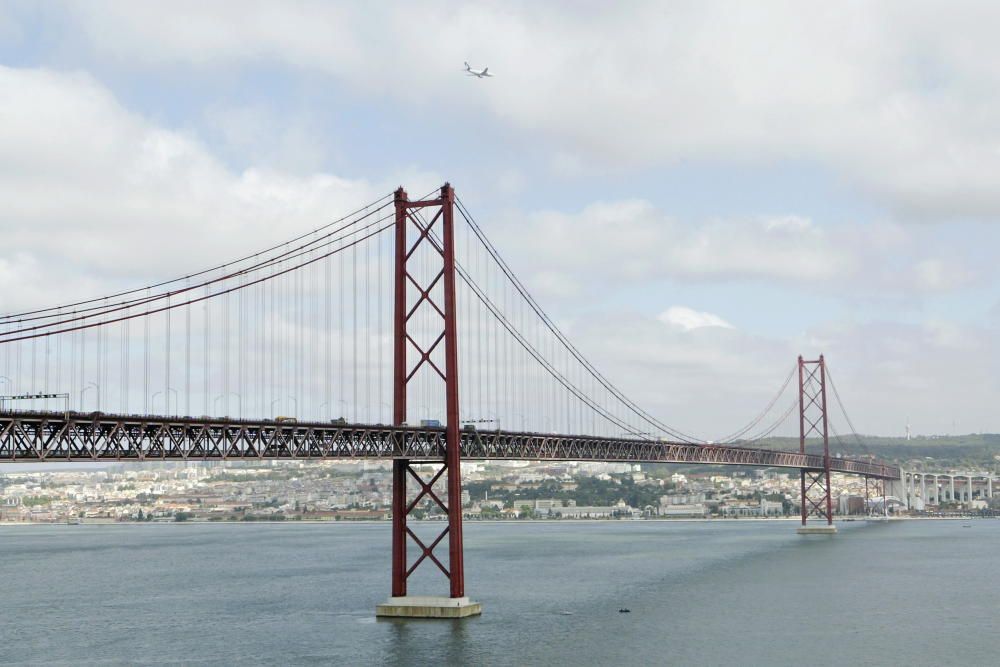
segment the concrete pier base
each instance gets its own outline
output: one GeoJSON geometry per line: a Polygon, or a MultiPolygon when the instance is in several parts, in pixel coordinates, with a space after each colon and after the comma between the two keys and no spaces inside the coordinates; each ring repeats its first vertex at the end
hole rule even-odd
{"type": "Polygon", "coordinates": [[[830,525],[815,525],[811,526],[807,525],[798,527],[796,532],[801,535],[832,535],[837,533],[837,529],[836,526],[830,525]]]}
{"type": "Polygon", "coordinates": [[[457,598],[428,596],[407,596],[403,597],[391,597],[384,603],[376,606],[376,617],[433,618],[462,618],[482,614],[482,607],[480,603],[471,601],[468,597],[457,598]]]}

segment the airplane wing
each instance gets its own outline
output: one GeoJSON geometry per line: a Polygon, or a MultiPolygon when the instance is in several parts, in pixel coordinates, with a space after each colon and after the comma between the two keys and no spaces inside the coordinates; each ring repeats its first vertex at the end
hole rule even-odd
{"type": "Polygon", "coordinates": [[[465,73],[468,75],[478,77],[476,78],[490,77],[495,76],[489,72],[487,66],[481,70],[472,69],[466,61],[465,64],[465,73]]]}

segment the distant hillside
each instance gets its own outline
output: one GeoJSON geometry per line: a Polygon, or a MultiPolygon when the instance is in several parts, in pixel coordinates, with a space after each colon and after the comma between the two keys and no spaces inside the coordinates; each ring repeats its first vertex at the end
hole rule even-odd
{"type": "MultiPolygon", "coordinates": [[[[869,454],[888,461],[903,464],[917,460],[933,459],[935,464],[959,467],[966,466],[996,466],[1000,459],[1000,434],[969,434],[942,436],[915,436],[908,440],[904,437],[860,436],[847,435],[831,439],[831,455],[858,456],[869,454]]],[[[777,449],[795,450],[799,447],[798,438],[770,438],[761,445],[777,449]]],[[[810,439],[807,443],[807,450],[813,452],[821,450],[820,440],[810,439]]]]}

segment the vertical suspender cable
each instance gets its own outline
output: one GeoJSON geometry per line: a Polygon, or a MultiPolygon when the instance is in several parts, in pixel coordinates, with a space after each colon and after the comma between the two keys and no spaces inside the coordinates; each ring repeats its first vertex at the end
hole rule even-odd
{"type": "Polygon", "coordinates": [[[367,423],[371,423],[371,398],[370,394],[371,380],[371,356],[370,351],[371,345],[370,294],[371,271],[370,250],[370,241],[365,241],[364,245],[365,253],[365,330],[365,359],[364,368],[365,388],[364,392],[365,398],[365,419],[367,423]]]}
{"type": "Polygon", "coordinates": [[[338,361],[339,365],[339,402],[343,406],[341,417],[346,419],[346,389],[345,366],[345,328],[346,324],[345,315],[345,269],[346,259],[338,255],[337,257],[339,272],[339,314],[338,331],[339,353],[338,361]]]}
{"type": "MultiPolygon", "coordinates": [[[[149,347],[150,343],[149,334],[149,323],[150,315],[143,316],[144,343],[143,347],[144,357],[144,400],[143,404],[144,414],[150,414],[149,395],[149,365],[150,361],[149,356],[149,347]]],[[[149,290],[147,287],[146,294],[147,300],[149,296],[149,290]]],[[[81,382],[82,380],[82,372],[81,374],[81,382]]]]}
{"type": "Polygon", "coordinates": [[[165,410],[164,415],[170,415],[170,376],[171,354],[171,311],[169,308],[170,298],[169,293],[166,299],[168,309],[164,312],[165,318],[165,373],[164,377],[165,387],[164,392],[165,410]]]}
{"type": "Polygon", "coordinates": [[[223,313],[222,318],[222,328],[223,366],[223,388],[222,403],[224,411],[224,415],[228,418],[231,414],[230,405],[230,380],[229,375],[231,358],[230,343],[230,320],[231,316],[230,305],[230,294],[227,290],[223,296],[221,305],[223,313]]]}
{"type": "Polygon", "coordinates": [[[62,380],[62,343],[63,335],[56,336],[56,367],[55,372],[56,374],[54,387],[56,391],[61,392],[63,391],[62,380]]]}
{"type": "Polygon", "coordinates": [[[211,300],[208,298],[211,293],[211,286],[205,285],[205,295],[206,299],[203,303],[203,356],[204,360],[203,369],[203,414],[215,416],[211,410],[211,405],[210,378],[212,374],[210,349],[211,339],[211,300]]]}
{"type": "Polygon", "coordinates": [[[268,290],[269,302],[267,305],[269,327],[268,325],[268,346],[269,350],[268,359],[268,402],[266,416],[272,418],[274,417],[273,408],[275,404],[275,387],[277,383],[277,379],[275,375],[275,341],[276,337],[275,326],[275,313],[276,309],[275,296],[275,281],[273,277],[275,270],[274,264],[271,267],[271,274],[272,278],[269,282],[268,290]]]}
{"type": "MultiPolygon", "coordinates": [[[[185,415],[191,416],[191,307],[190,305],[185,308],[185,415]]],[[[185,280],[185,287],[189,286],[190,279],[185,280]]]]}
{"type": "Polygon", "coordinates": [[[123,413],[128,414],[130,410],[130,384],[131,352],[132,345],[131,336],[131,325],[130,310],[127,306],[125,312],[127,318],[123,321],[125,342],[123,372],[123,413]]]}
{"type": "Polygon", "coordinates": [[[245,274],[241,274],[240,279],[240,288],[237,292],[237,383],[238,390],[237,393],[237,411],[238,415],[242,420],[243,414],[244,374],[244,345],[245,337],[244,332],[245,324],[244,320],[245,316],[244,309],[245,304],[244,295],[245,274]]]}
{"type": "Polygon", "coordinates": [[[383,387],[384,372],[383,365],[383,343],[384,339],[383,322],[383,255],[384,235],[380,235],[377,239],[377,290],[378,294],[377,313],[377,342],[378,364],[377,379],[378,423],[384,423],[388,422],[388,415],[382,415],[382,405],[384,400],[383,387]]]}
{"type": "Polygon", "coordinates": [[[331,258],[325,258],[324,263],[325,280],[324,301],[324,325],[323,338],[325,342],[324,349],[324,399],[326,407],[325,419],[329,420],[332,409],[332,369],[331,365],[332,357],[332,324],[331,320],[332,302],[331,258]]]}
{"type": "MultiPolygon", "coordinates": [[[[33,393],[40,393],[38,387],[36,376],[36,355],[37,339],[32,338],[31,341],[30,382],[29,387],[29,391],[33,393]]],[[[36,401],[32,398],[31,403],[32,410],[33,408],[34,410],[36,401]]]]}
{"type": "Polygon", "coordinates": [[[358,372],[358,359],[357,350],[358,342],[357,319],[357,246],[352,244],[352,329],[353,333],[352,342],[352,381],[353,385],[352,400],[352,421],[358,422],[358,388],[357,384],[358,372]]]}

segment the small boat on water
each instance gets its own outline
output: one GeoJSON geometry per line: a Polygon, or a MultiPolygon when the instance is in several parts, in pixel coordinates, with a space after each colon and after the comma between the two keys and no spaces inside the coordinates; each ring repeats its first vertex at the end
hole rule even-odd
{"type": "Polygon", "coordinates": [[[630,613],[630,609],[626,608],[621,608],[617,611],[619,611],[619,613],[630,613]]]}

